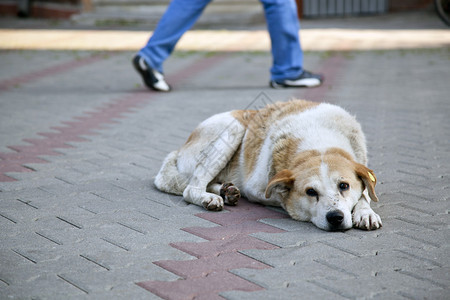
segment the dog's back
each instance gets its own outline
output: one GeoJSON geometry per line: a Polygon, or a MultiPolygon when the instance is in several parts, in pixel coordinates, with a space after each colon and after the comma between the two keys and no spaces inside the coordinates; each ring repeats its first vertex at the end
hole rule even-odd
{"type": "Polygon", "coordinates": [[[275,206],[279,201],[265,198],[265,189],[269,180],[279,171],[286,169],[297,152],[310,150],[325,151],[330,148],[339,148],[345,150],[358,162],[365,165],[367,161],[366,154],[365,139],[360,126],[356,119],[343,109],[334,105],[322,103],[323,104],[300,100],[295,100],[283,103],[275,103],[259,111],[249,123],[239,154],[239,169],[240,177],[237,181],[243,192],[250,200],[261,202],[275,206]]]}

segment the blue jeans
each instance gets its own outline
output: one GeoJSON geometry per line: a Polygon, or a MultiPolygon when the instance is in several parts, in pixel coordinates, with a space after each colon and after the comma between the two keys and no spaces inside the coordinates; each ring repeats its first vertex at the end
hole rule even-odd
{"type": "MultiPolygon", "coordinates": [[[[298,34],[300,27],[297,15],[295,0],[260,0],[263,4],[268,30],[271,40],[271,49],[273,60],[273,65],[270,71],[272,80],[293,79],[301,75],[303,63],[303,53],[301,48],[298,34]]],[[[172,0],[165,13],[159,22],[152,36],[145,47],[140,50],[139,53],[151,67],[163,73],[163,63],[173,51],[177,42],[186,31],[191,28],[200,16],[206,6],[212,0],[172,0]]]]}

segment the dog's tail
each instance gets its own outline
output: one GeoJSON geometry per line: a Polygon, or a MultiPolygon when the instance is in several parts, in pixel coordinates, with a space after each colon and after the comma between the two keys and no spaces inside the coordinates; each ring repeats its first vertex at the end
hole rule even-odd
{"type": "Polygon", "coordinates": [[[160,170],[155,179],[154,183],[157,188],[162,191],[165,192],[178,195],[183,195],[183,191],[184,191],[188,184],[188,179],[189,178],[178,172],[177,163],[178,150],[175,150],[167,155],[160,170]]]}

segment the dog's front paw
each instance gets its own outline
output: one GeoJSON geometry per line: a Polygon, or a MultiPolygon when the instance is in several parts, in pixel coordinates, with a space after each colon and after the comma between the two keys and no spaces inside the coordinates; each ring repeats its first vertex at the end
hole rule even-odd
{"type": "Polygon", "coordinates": [[[382,224],[380,216],[374,212],[371,208],[365,208],[354,211],[353,216],[353,227],[366,230],[374,230],[379,228],[382,227],[382,224]]]}
{"type": "Polygon", "coordinates": [[[224,183],[221,188],[220,191],[220,196],[224,199],[224,203],[228,205],[232,205],[232,206],[236,205],[241,196],[240,191],[237,187],[232,184],[234,183],[224,183]]]}
{"type": "Polygon", "coordinates": [[[208,193],[203,197],[202,202],[203,207],[207,209],[208,210],[215,211],[219,211],[223,209],[224,203],[223,199],[220,196],[213,194],[208,193]]]}

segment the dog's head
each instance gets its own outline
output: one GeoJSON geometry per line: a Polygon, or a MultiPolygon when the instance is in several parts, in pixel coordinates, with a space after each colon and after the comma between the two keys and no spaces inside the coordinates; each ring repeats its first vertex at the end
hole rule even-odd
{"type": "Polygon", "coordinates": [[[277,173],[269,182],[266,189],[266,198],[275,197],[281,201],[283,207],[293,219],[304,221],[310,221],[319,228],[330,231],[351,229],[352,225],[352,210],[362,195],[363,191],[367,188],[370,198],[375,201],[379,201],[374,190],[376,178],[372,170],[354,161],[350,155],[343,150],[333,149],[323,154],[314,150],[301,153],[295,159],[292,164],[292,168],[283,170],[277,173]]]}

